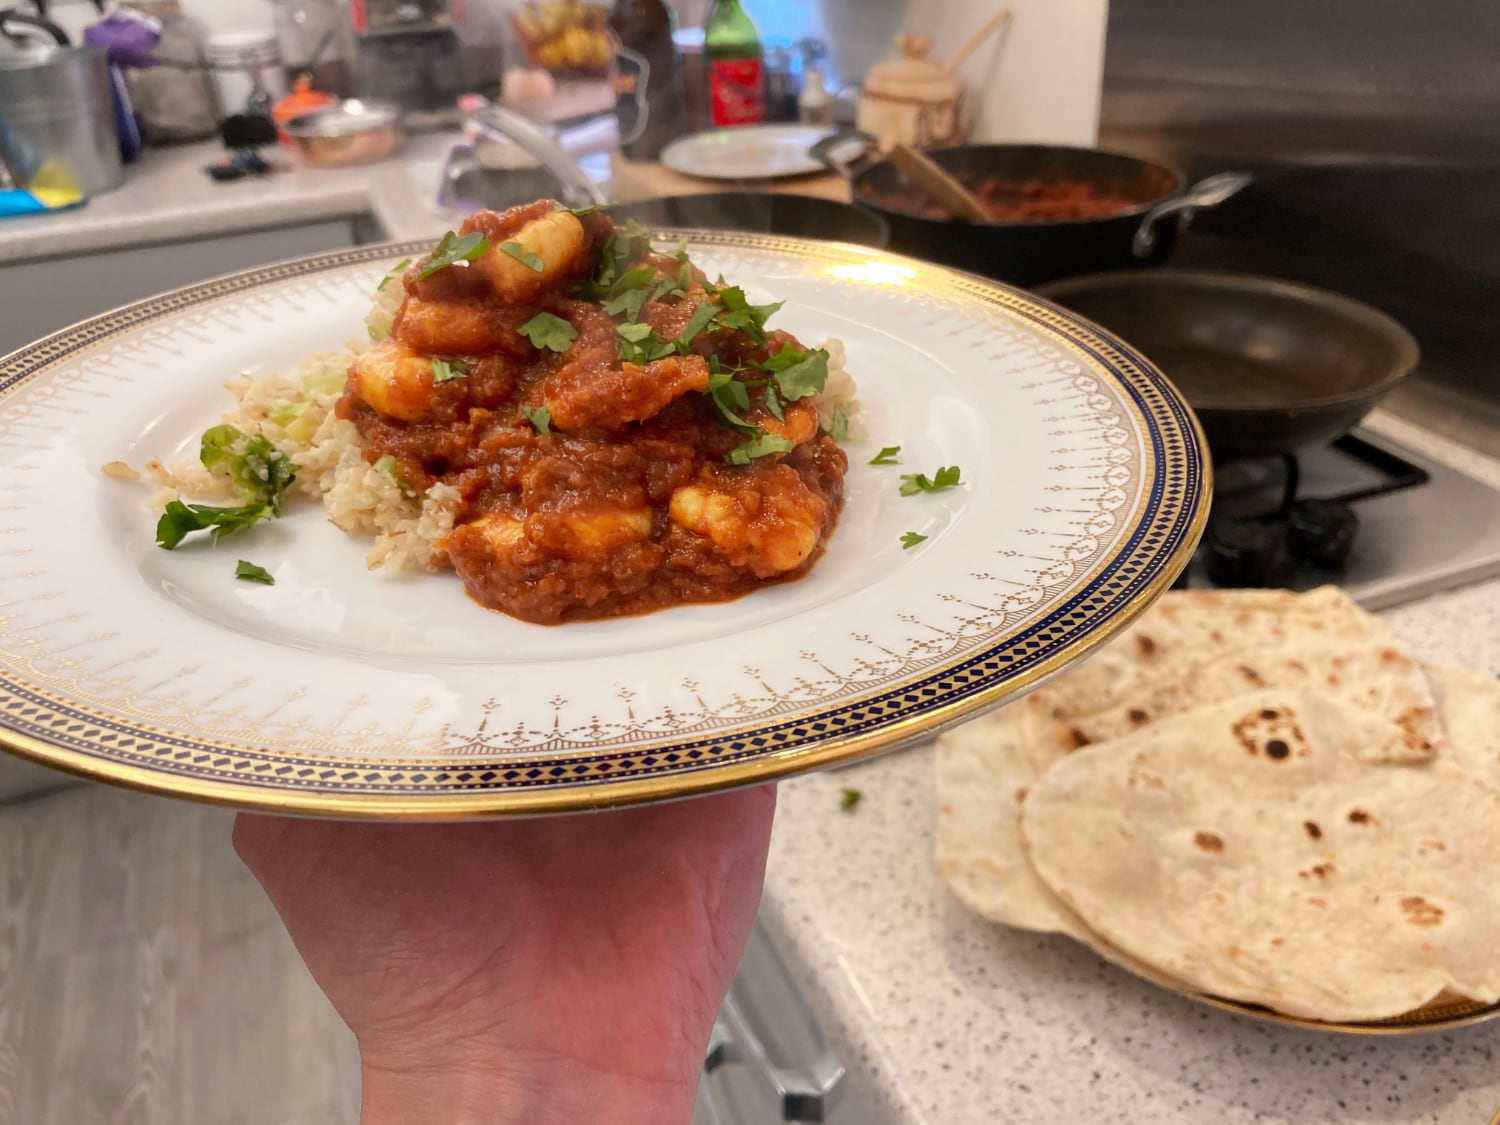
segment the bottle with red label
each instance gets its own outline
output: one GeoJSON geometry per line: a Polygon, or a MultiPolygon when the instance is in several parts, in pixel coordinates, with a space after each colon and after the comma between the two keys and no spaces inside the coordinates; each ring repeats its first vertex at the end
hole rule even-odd
{"type": "Polygon", "coordinates": [[[712,122],[716,127],[758,123],[765,119],[763,57],[760,39],[754,24],[738,0],[716,0],[705,25],[705,54],[708,66],[709,94],[712,122]]]}

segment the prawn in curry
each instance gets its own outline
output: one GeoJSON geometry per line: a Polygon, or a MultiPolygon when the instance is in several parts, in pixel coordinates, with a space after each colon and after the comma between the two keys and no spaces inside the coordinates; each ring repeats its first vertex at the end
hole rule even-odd
{"type": "Polygon", "coordinates": [[[808,572],[838,521],[848,459],[821,425],[814,399],[827,377],[828,355],[765,325],[776,305],[752,305],[740,287],[709,279],[690,262],[685,247],[663,254],[639,226],[617,229],[605,213],[567,211],[548,200],[501,212],[477,213],[402,277],[405,295],[389,337],[353,364],[337,412],[360,430],[366,461],[389,465],[403,489],[418,495],[440,481],[458,490],[461,507],[441,552],[478,603],[533,623],[555,623],[642,613],[674,605],[723,601],[808,572]]]}

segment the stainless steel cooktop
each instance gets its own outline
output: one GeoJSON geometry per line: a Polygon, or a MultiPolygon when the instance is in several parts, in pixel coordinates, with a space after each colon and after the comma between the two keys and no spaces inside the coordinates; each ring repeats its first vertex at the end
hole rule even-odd
{"type": "MultiPolygon", "coordinates": [[[[1300,451],[1296,459],[1297,499],[1346,498],[1359,526],[1342,573],[1298,565],[1280,575],[1281,583],[1298,590],[1331,583],[1344,587],[1365,607],[1377,610],[1500,574],[1500,490],[1365,430],[1332,445],[1300,451]]],[[[1256,520],[1276,511],[1283,503],[1287,471],[1280,459],[1228,465],[1217,469],[1213,521],[1256,520]]],[[[1205,545],[1190,566],[1186,582],[1191,588],[1211,588],[1205,545]]]]}

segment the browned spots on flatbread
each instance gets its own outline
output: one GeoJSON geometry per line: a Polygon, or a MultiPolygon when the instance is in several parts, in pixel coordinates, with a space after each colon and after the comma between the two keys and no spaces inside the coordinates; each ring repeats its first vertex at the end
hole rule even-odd
{"type": "Polygon", "coordinates": [[[1267,721],[1273,721],[1280,718],[1280,712],[1274,709],[1267,708],[1260,711],[1260,718],[1267,721]]]}
{"type": "Polygon", "coordinates": [[[1314,865],[1308,869],[1298,871],[1299,878],[1306,879],[1310,879],[1315,877],[1321,879],[1326,879],[1334,870],[1333,865],[1328,863],[1320,863],[1314,865]]]}
{"type": "Polygon", "coordinates": [[[1227,956],[1232,960],[1236,960],[1243,954],[1240,948],[1233,945],[1229,945],[1226,950],[1227,956]]]}
{"type": "Polygon", "coordinates": [[[1269,944],[1274,948],[1279,948],[1285,945],[1285,939],[1278,937],[1271,938],[1269,944]]]}
{"type": "Polygon", "coordinates": [[[1371,814],[1359,808],[1355,808],[1350,811],[1348,815],[1348,821],[1353,824],[1368,825],[1375,825],[1379,823],[1371,814]]]}
{"type": "Polygon", "coordinates": [[[1137,632],[1134,639],[1136,652],[1139,659],[1150,661],[1156,653],[1158,648],[1157,644],[1148,634],[1137,632]]]}
{"type": "Polygon", "coordinates": [[[1380,664],[1388,666],[1405,666],[1410,662],[1404,655],[1392,648],[1385,648],[1380,651],[1379,656],[1380,664]]]}
{"type": "Polygon", "coordinates": [[[1076,727],[1072,727],[1066,734],[1069,751],[1080,749],[1090,744],[1090,739],[1083,731],[1076,727]]]}
{"type": "Polygon", "coordinates": [[[1442,908],[1420,896],[1413,895],[1401,898],[1399,905],[1403,914],[1410,925],[1420,928],[1431,928],[1440,924],[1445,914],[1442,908]]]}
{"type": "Polygon", "coordinates": [[[1319,825],[1313,821],[1305,821],[1303,826],[1308,835],[1314,839],[1320,839],[1323,834],[1319,825]]]}
{"type": "Polygon", "coordinates": [[[1425,856],[1432,852],[1446,852],[1446,846],[1442,841],[1436,840],[1423,840],[1418,844],[1417,853],[1420,856],[1425,856]]]}
{"type": "Polygon", "coordinates": [[[1023,803],[1029,791],[1028,787],[1019,787],[1015,792],[1014,797],[1015,802],[1018,806],[1023,803]]]}
{"type": "Polygon", "coordinates": [[[1214,892],[1211,897],[1212,901],[1217,905],[1225,905],[1228,900],[1221,892],[1214,892]]]}
{"type": "Polygon", "coordinates": [[[1261,686],[1265,683],[1263,677],[1253,668],[1247,665],[1242,665],[1238,667],[1238,671],[1245,680],[1252,685],[1257,686],[1261,686]]]}
{"type": "Polygon", "coordinates": [[[1224,640],[1223,634],[1217,628],[1209,631],[1209,639],[1215,644],[1222,644],[1224,640]]]}
{"type": "Polygon", "coordinates": [[[1127,713],[1127,718],[1130,723],[1137,726],[1147,723],[1150,718],[1149,714],[1145,710],[1138,708],[1130,708],[1127,713]]]}
{"type": "Polygon", "coordinates": [[[1200,849],[1211,852],[1218,853],[1224,850],[1224,841],[1218,834],[1200,830],[1194,834],[1193,842],[1200,849]]]}
{"type": "Polygon", "coordinates": [[[1267,756],[1275,760],[1281,760],[1287,758],[1291,752],[1290,746],[1283,739],[1270,739],[1266,744],[1265,751],[1267,756]]]}
{"type": "Polygon", "coordinates": [[[1327,904],[1323,898],[1309,896],[1305,901],[1310,905],[1321,908],[1326,908],[1327,904]]]}

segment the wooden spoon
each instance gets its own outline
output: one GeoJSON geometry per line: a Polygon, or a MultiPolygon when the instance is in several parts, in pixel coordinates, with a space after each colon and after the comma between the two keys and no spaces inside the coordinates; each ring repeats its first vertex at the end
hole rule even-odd
{"type": "Polygon", "coordinates": [[[927,194],[930,198],[956,218],[975,223],[991,223],[989,214],[977,198],[955,178],[924,154],[909,145],[897,143],[888,156],[905,177],[927,194]]]}
{"type": "Polygon", "coordinates": [[[944,66],[950,73],[954,72],[981,43],[1003,25],[1008,24],[1013,17],[1013,10],[1008,7],[1002,7],[974,32],[954,53],[944,66]]]}

